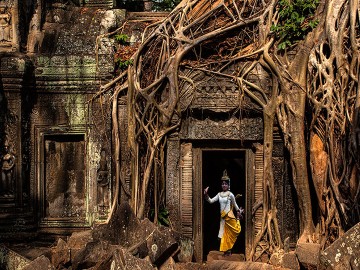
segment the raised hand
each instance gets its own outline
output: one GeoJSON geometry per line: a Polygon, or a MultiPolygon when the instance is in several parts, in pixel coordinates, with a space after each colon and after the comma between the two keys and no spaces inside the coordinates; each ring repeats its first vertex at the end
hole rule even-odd
{"type": "Polygon", "coordinates": [[[239,219],[243,219],[243,215],[245,211],[244,208],[240,207],[238,211],[237,212],[237,218],[239,219]]]}

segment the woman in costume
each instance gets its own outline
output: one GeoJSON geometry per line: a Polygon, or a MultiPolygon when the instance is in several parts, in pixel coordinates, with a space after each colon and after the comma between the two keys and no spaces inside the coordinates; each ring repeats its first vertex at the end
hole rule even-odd
{"type": "Polygon", "coordinates": [[[222,191],[218,193],[215,197],[211,198],[209,197],[208,192],[209,186],[204,191],[205,198],[209,203],[213,203],[219,200],[220,208],[220,213],[221,217],[220,222],[220,227],[218,235],[218,238],[220,238],[220,251],[224,252],[224,256],[231,255],[231,250],[236,241],[237,237],[241,230],[240,222],[239,219],[244,211],[242,208],[239,208],[236,202],[234,194],[230,190],[230,179],[228,175],[226,170],[224,170],[221,180],[222,191]],[[237,213],[237,217],[236,219],[232,210],[234,207],[237,213]]]}

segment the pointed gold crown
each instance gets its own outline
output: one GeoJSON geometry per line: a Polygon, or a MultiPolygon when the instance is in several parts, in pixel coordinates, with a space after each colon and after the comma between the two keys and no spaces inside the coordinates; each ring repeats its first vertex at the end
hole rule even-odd
{"type": "Polygon", "coordinates": [[[222,175],[221,181],[230,181],[230,179],[227,173],[227,172],[226,168],[223,172],[223,177],[222,175]]]}

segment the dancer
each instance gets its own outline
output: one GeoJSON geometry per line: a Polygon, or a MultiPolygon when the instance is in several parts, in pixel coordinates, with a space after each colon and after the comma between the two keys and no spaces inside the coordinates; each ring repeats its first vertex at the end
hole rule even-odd
{"type": "Polygon", "coordinates": [[[222,191],[218,193],[215,197],[211,198],[209,197],[208,192],[209,187],[205,188],[204,191],[205,198],[209,203],[213,203],[219,200],[220,208],[220,213],[221,217],[220,222],[220,226],[218,236],[221,240],[220,241],[220,251],[224,252],[224,256],[231,255],[231,250],[236,241],[237,237],[241,231],[241,227],[239,219],[242,215],[244,211],[244,209],[238,207],[237,203],[236,203],[234,194],[230,190],[230,179],[228,175],[226,170],[224,170],[221,180],[222,191]],[[237,215],[236,219],[232,210],[234,208],[235,208],[237,215]]]}

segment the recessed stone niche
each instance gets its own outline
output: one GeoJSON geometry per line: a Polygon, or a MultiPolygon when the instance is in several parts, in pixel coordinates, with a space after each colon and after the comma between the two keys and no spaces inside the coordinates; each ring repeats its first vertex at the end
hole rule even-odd
{"type": "Polygon", "coordinates": [[[85,134],[77,133],[61,133],[59,134],[43,134],[40,149],[40,180],[41,207],[42,225],[47,225],[52,226],[57,224],[68,223],[74,226],[84,224],[86,217],[86,193],[86,153],[85,134]]]}

